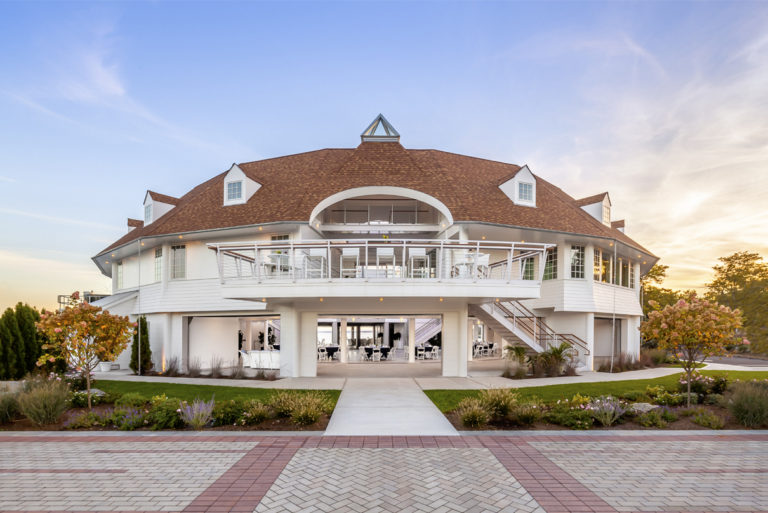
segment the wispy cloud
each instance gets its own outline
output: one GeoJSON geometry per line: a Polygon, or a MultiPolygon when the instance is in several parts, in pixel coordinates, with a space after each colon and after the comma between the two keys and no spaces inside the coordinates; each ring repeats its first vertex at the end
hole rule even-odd
{"type": "Polygon", "coordinates": [[[35,212],[29,212],[10,208],[0,207],[0,214],[4,214],[24,217],[36,219],[43,221],[57,224],[61,224],[103,229],[116,232],[120,229],[115,226],[106,224],[87,221],[43,214],[35,212]]]}
{"type": "MultiPolygon", "coordinates": [[[[671,74],[666,94],[643,84],[621,88],[599,88],[585,91],[595,114],[594,124],[585,127],[571,154],[551,160],[539,153],[544,169],[558,169],[557,181],[578,195],[586,195],[604,189],[593,184],[609,184],[617,215],[628,218],[628,233],[660,256],[670,267],[668,286],[699,289],[708,281],[717,258],[737,251],[752,250],[768,256],[768,241],[765,236],[768,219],[764,198],[768,185],[768,102],[765,92],[768,88],[768,40],[762,36],[744,45],[727,64],[732,70],[727,75],[719,73],[722,63],[705,61],[694,74],[671,74]]],[[[644,59],[650,67],[657,59],[648,54],[644,59]]],[[[647,53],[638,49],[638,55],[647,53]]]]}
{"type": "Polygon", "coordinates": [[[0,182],[9,183],[16,183],[16,180],[13,178],[1,175],[0,176],[0,182]]]}

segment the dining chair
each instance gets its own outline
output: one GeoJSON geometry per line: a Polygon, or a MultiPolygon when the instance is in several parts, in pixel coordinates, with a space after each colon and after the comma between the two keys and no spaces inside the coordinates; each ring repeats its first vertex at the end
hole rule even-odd
{"type": "Polygon", "coordinates": [[[416,349],[416,359],[424,360],[426,357],[425,348],[422,346],[417,346],[416,349]]]}
{"type": "Polygon", "coordinates": [[[359,266],[360,252],[360,248],[356,247],[346,247],[341,249],[340,264],[340,278],[353,278],[357,277],[357,271],[359,266]],[[348,266],[344,264],[354,263],[354,266],[348,266]]]}
{"type": "Polygon", "coordinates": [[[439,352],[440,348],[437,346],[433,346],[431,351],[430,354],[430,358],[434,360],[440,359],[438,358],[440,357],[439,352]]]}
{"type": "Polygon", "coordinates": [[[372,350],[371,360],[374,361],[381,361],[381,359],[382,353],[380,348],[375,346],[372,350]]]}
{"type": "Polygon", "coordinates": [[[328,360],[328,356],[327,351],[325,347],[319,347],[318,350],[318,360],[322,361],[326,361],[328,360]]]}
{"type": "Polygon", "coordinates": [[[313,277],[322,278],[326,277],[327,259],[327,248],[310,248],[304,255],[303,261],[304,265],[304,274],[305,278],[309,278],[313,277]]]}
{"type": "Polygon", "coordinates": [[[485,253],[477,254],[476,261],[476,277],[481,278],[488,278],[489,276],[490,270],[489,266],[490,254],[485,253]]]}
{"type": "MultiPolygon", "coordinates": [[[[395,247],[380,247],[376,249],[376,260],[377,274],[380,269],[382,261],[385,264],[390,261],[393,268],[393,274],[394,272],[394,267],[396,266],[395,247]]],[[[389,277],[388,265],[386,264],[383,277],[389,277]]]]}
{"type": "Polygon", "coordinates": [[[429,267],[429,257],[426,252],[426,248],[409,248],[408,251],[410,277],[415,278],[416,264],[417,262],[421,264],[418,269],[420,277],[424,278],[428,277],[429,267]]]}

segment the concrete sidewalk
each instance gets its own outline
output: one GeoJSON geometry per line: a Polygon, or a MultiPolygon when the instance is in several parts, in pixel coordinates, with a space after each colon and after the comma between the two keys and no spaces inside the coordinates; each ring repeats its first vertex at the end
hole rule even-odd
{"type": "Polygon", "coordinates": [[[428,398],[412,378],[348,378],[325,432],[325,436],[356,436],[360,435],[395,436],[423,435],[428,436],[458,436],[458,433],[446,418],[428,398]]]}

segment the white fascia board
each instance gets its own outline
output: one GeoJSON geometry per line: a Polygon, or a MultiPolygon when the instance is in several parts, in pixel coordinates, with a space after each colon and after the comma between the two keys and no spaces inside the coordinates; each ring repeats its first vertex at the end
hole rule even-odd
{"type": "Polygon", "coordinates": [[[223,189],[222,193],[225,206],[235,205],[247,203],[254,194],[261,188],[261,184],[246,176],[242,170],[237,164],[233,164],[224,179],[223,189]],[[227,200],[227,183],[242,182],[242,198],[235,200],[227,200]]]}
{"type": "Polygon", "coordinates": [[[524,164],[514,176],[499,186],[502,191],[514,204],[523,206],[536,207],[536,178],[530,170],[528,166],[524,164]],[[520,200],[519,195],[519,183],[528,183],[532,185],[533,193],[533,201],[520,200]]]}

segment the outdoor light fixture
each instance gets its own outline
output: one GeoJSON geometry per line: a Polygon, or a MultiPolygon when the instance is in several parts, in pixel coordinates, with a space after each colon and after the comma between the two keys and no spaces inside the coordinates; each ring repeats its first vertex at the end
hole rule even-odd
{"type": "Polygon", "coordinates": [[[259,231],[262,231],[263,229],[262,225],[261,227],[260,225],[258,228],[259,231]]]}
{"type": "Polygon", "coordinates": [[[495,302],[499,302],[500,301],[498,297],[497,299],[496,297],[495,302]]]}
{"type": "Polygon", "coordinates": [[[179,235],[178,237],[179,239],[183,239],[183,235],[179,235]]]}
{"type": "Polygon", "coordinates": [[[321,302],[323,302],[324,298],[320,297],[319,300],[321,302]]]}
{"type": "Polygon", "coordinates": [[[442,298],[441,296],[439,299],[440,302],[443,302],[444,300],[443,296],[442,298]]]}
{"type": "Polygon", "coordinates": [[[611,248],[613,246],[613,242],[610,242],[609,245],[611,248]]]}
{"type": "Polygon", "coordinates": [[[381,302],[383,302],[384,298],[382,297],[380,297],[379,300],[381,302]]]}
{"type": "Polygon", "coordinates": [[[105,264],[109,264],[109,261],[105,261],[105,264]]]}
{"type": "Polygon", "coordinates": [[[111,256],[112,256],[114,259],[115,255],[113,252],[111,256]]]}
{"type": "Polygon", "coordinates": [[[483,240],[487,239],[486,238],[486,236],[484,235],[480,238],[483,240]]]}
{"type": "Polygon", "coordinates": [[[262,298],[262,302],[266,302],[266,298],[262,298]]]}

